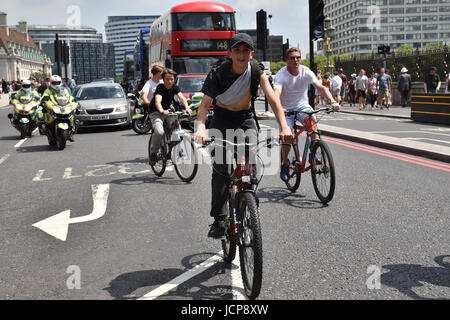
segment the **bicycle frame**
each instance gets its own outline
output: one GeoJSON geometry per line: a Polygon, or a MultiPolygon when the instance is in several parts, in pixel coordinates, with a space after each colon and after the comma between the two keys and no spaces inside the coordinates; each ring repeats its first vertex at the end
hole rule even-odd
{"type": "MultiPolygon", "coordinates": [[[[317,128],[317,125],[311,115],[306,120],[305,126],[303,126],[298,132],[295,124],[294,127],[294,137],[292,145],[293,147],[295,143],[297,147],[296,149],[297,151],[296,156],[297,160],[300,165],[298,169],[299,173],[303,173],[311,169],[312,166],[306,167],[309,148],[311,144],[311,135],[316,134],[318,135],[320,140],[320,134],[317,128]],[[303,155],[300,154],[300,141],[299,137],[305,130],[307,135],[303,151],[303,155]]],[[[311,165],[315,167],[315,165],[312,160],[311,165]]]]}

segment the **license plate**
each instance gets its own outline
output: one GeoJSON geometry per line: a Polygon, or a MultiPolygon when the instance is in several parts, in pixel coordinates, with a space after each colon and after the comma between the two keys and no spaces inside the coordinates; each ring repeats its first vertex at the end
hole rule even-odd
{"type": "Polygon", "coordinates": [[[103,115],[101,116],[91,116],[91,120],[108,120],[109,118],[109,116],[107,115],[103,115]]]}

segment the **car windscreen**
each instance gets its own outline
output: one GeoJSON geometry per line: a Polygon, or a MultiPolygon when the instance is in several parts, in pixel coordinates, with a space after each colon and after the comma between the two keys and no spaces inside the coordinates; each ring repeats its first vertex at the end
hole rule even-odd
{"type": "Polygon", "coordinates": [[[124,98],[124,94],[122,88],[120,87],[92,87],[88,88],[83,88],[79,94],[79,98],[82,100],[105,99],[124,98]]]}
{"type": "Polygon", "coordinates": [[[180,88],[181,92],[190,92],[188,93],[195,92],[201,92],[202,87],[205,80],[206,76],[204,77],[179,77],[178,80],[178,87],[180,88]]]}

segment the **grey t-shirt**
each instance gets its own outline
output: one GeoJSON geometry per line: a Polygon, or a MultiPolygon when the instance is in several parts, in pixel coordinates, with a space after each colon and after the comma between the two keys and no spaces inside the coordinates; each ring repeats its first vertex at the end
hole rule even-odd
{"type": "Polygon", "coordinates": [[[357,86],[358,90],[365,91],[366,89],[366,81],[368,81],[368,79],[366,75],[361,76],[363,77],[359,76],[356,78],[357,84],[357,86]]]}

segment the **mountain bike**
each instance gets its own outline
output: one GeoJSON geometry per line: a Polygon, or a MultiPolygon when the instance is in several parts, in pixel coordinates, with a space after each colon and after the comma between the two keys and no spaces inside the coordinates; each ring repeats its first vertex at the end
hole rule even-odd
{"type": "Polygon", "coordinates": [[[321,112],[325,112],[329,113],[333,112],[333,108],[329,107],[310,112],[296,111],[290,111],[286,112],[286,116],[295,115],[299,113],[303,113],[308,115],[305,122],[305,126],[297,125],[297,119],[294,126],[294,138],[291,144],[282,143],[282,145],[290,145],[291,147],[288,157],[289,163],[289,180],[285,182],[287,187],[291,192],[295,192],[299,188],[301,180],[301,174],[311,170],[312,180],[315,192],[322,203],[327,203],[331,201],[334,195],[335,189],[335,168],[333,158],[330,150],[328,146],[320,137],[320,132],[317,127],[318,121],[315,121],[313,115],[321,112]],[[300,135],[306,131],[306,139],[302,155],[300,152],[300,135]],[[317,134],[319,139],[311,142],[311,135],[317,134]]]}
{"type": "MultiPolygon", "coordinates": [[[[245,291],[248,298],[253,299],[257,298],[260,293],[262,282],[263,265],[262,236],[260,218],[259,200],[257,196],[257,188],[263,176],[258,180],[256,173],[256,166],[249,163],[247,156],[244,156],[238,159],[235,152],[234,163],[230,167],[230,175],[228,204],[228,215],[226,219],[226,227],[225,234],[221,241],[225,261],[230,263],[235,259],[237,246],[239,249],[239,253],[241,273],[245,291]]],[[[212,137],[206,140],[206,145],[216,142],[220,142],[235,147],[243,146],[242,145],[212,137]]],[[[248,148],[253,146],[245,142],[246,154],[248,155],[248,148]]],[[[271,142],[269,138],[267,145],[271,142]]]]}
{"type": "MultiPolygon", "coordinates": [[[[194,145],[189,135],[185,134],[181,127],[180,122],[189,119],[189,114],[181,111],[174,111],[175,109],[171,108],[168,116],[164,120],[164,133],[160,147],[157,153],[157,160],[155,164],[150,166],[155,174],[160,177],[164,174],[169,159],[173,164],[178,176],[183,182],[189,182],[193,180],[197,173],[198,167],[197,155],[195,151],[194,145]]],[[[150,158],[150,148],[153,134],[151,134],[148,146],[149,156],[150,158]]]]}

